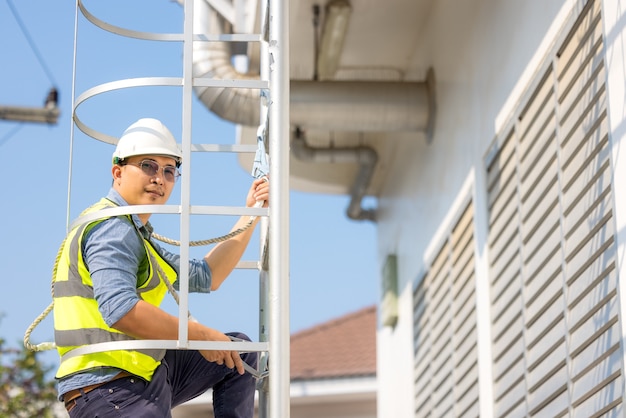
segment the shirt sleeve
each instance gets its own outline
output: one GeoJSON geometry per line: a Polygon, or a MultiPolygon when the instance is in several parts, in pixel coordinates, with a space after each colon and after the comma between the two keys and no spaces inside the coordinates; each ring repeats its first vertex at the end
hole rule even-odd
{"type": "MultiPolygon", "coordinates": [[[[189,264],[189,292],[200,293],[208,293],[211,291],[212,273],[209,266],[204,260],[194,259],[190,259],[189,264]]],[[[180,255],[170,252],[151,240],[152,244],[159,253],[176,271],[180,276],[180,255]]],[[[174,289],[179,290],[180,279],[174,283],[174,289]]]]}
{"type": "Polygon", "coordinates": [[[139,300],[136,289],[137,277],[142,261],[146,259],[145,248],[133,225],[121,218],[115,217],[103,221],[92,228],[85,237],[83,251],[85,263],[89,270],[92,279],[95,298],[106,325],[111,326],[117,322],[131,310],[139,300]]]}

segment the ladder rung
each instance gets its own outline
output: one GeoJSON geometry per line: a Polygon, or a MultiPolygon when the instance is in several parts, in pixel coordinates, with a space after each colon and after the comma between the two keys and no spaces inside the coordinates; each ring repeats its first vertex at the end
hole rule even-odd
{"type": "Polygon", "coordinates": [[[237,265],[236,266],[237,269],[252,269],[257,270],[259,267],[259,261],[254,261],[249,260],[245,261],[239,261],[237,265]]]}
{"type": "Polygon", "coordinates": [[[174,340],[128,340],[124,341],[118,341],[92,344],[78,347],[68,352],[63,356],[63,360],[86,354],[106,351],[121,350],[154,349],[181,349],[204,350],[227,350],[253,352],[259,352],[268,351],[269,344],[265,342],[231,341],[189,341],[184,345],[182,341],[174,340]]]}
{"type": "Polygon", "coordinates": [[[108,217],[130,214],[150,213],[155,214],[177,214],[181,213],[181,209],[180,205],[171,205],[168,204],[164,205],[140,205],[124,206],[107,208],[94,212],[79,216],[70,223],[69,230],[83,224],[108,217]]]}
{"type": "Polygon", "coordinates": [[[222,152],[245,153],[256,153],[258,146],[251,144],[191,144],[191,150],[195,152],[222,152]]]}
{"type": "Polygon", "coordinates": [[[269,85],[268,81],[264,80],[250,80],[228,79],[197,78],[193,78],[193,85],[197,87],[213,87],[236,88],[259,89],[267,89],[269,85]]]}
{"type": "Polygon", "coordinates": [[[190,213],[196,215],[226,215],[241,216],[245,215],[252,216],[268,216],[269,212],[268,208],[250,208],[238,206],[206,206],[192,205],[190,208],[190,213]]]}
{"type": "Polygon", "coordinates": [[[261,352],[268,351],[269,347],[269,342],[260,342],[238,341],[231,342],[215,341],[195,341],[189,341],[187,348],[194,350],[227,350],[255,352],[261,352]]]}
{"type": "Polygon", "coordinates": [[[261,34],[195,34],[193,38],[194,41],[205,41],[210,42],[214,41],[229,42],[259,42],[263,39],[261,34]]]}

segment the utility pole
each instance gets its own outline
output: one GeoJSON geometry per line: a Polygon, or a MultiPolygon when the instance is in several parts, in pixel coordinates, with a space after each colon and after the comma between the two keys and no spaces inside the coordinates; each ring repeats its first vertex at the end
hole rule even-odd
{"type": "Polygon", "coordinates": [[[0,119],[7,120],[25,122],[30,122],[56,124],[61,111],[58,107],[58,93],[57,89],[52,87],[47,96],[43,107],[29,107],[7,106],[0,106],[0,119]]]}

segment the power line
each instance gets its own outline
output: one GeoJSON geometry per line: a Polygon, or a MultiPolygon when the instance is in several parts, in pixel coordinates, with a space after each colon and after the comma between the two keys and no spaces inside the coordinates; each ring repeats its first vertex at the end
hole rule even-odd
{"type": "Polygon", "coordinates": [[[19,131],[23,126],[23,124],[21,123],[16,126],[4,136],[1,138],[0,139],[0,147],[19,131]]]}
{"type": "MultiPolygon", "coordinates": [[[[27,122],[56,123],[60,112],[58,106],[58,94],[54,77],[49,69],[22,21],[16,9],[11,0],[6,1],[15,19],[44,71],[53,85],[47,96],[43,107],[28,107],[6,106],[0,106],[0,119],[27,122]]],[[[16,129],[8,135],[0,139],[0,146],[10,138],[18,130],[16,129]]]]}
{"type": "Polygon", "coordinates": [[[53,85],[56,86],[57,84],[51,72],[44,61],[42,56],[39,52],[35,44],[30,36],[17,11],[11,0],[7,0],[7,3],[15,19],[23,33],[30,46],[32,50],[39,62],[44,71],[53,85]]]}

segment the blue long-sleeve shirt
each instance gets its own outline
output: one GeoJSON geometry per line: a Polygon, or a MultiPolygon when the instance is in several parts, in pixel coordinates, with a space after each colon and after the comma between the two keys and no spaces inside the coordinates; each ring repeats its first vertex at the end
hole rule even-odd
{"type": "MultiPolygon", "coordinates": [[[[83,255],[93,283],[94,295],[103,318],[107,326],[112,326],[128,313],[140,299],[137,294],[137,279],[148,267],[148,261],[143,241],[139,238],[136,228],[120,217],[112,217],[94,226],[85,237],[83,244],[83,255]]],[[[121,370],[114,368],[99,368],[75,374],[61,379],[58,383],[59,398],[68,391],[108,381],[121,370]]],[[[191,259],[189,267],[189,292],[210,293],[211,281],[211,270],[204,260],[191,259]]],[[[166,261],[179,273],[180,269],[180,256],[168,251],[152,241],[153,245],[166,261]]],[[[133,213],[132,220],[145,238],[149,238],[152,232],[150,223],[143,225],[138,216],[133,213]]],[[[107,198],[121,206],[129,206],[113,187],[108,193],[107,198]]],[[[179,281],[173,285],[177,290],[179,281]]]]}

